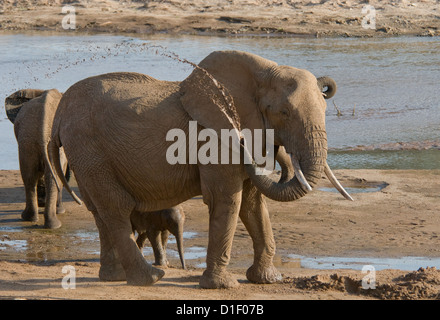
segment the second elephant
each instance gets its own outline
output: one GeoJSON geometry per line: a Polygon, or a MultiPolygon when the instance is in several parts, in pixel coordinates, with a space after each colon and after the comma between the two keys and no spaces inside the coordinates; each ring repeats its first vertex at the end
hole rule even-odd
{"type": "Polygon", "coordinates": [[[133,227],[133,231],[137,231],[139,235],[136,242],[139,248],[142,249],[147,238],[148,238],[151,243],[155,258],[155,265],[167,266],[168,262],[166,258],[166,249],[169,233],[173,234],[175,236],[178,250],[183,270],[185,267],[183,244],[183,228],[185,217],[183,209],[180,207],[173,207],[164,210],[149,212],[138,212],[136,211],[131,214],[131,222],[133,227]]]}
{"type": "MultiPolygon", "coordinates": [[[[61,226],[61,223],[57,217],[56,213],[61,213],[65,211],[62,204],[61,193],[55,188],[44,188],[54,183],[53,178],[49,171],[45,168],[43,148],[47,145],[51,132],[53,120],[60,101],[63,95],[55,89],[47,90],[25,89],[12,93],[5,101],[5,107],[7,115],[10,120],[14,125],[14,130],[18,145],[19,160],[20,170],[25,189],[26,197],[26,206],[21,216],[24,221],[38,221],[38,206],[44,204],[45,208],[44,215],[45,219],[44,228],[57,228],[61,226]],[[44,194],[45,200],[39,198],[44,194]],[[44,192],[50,189],[50,192],[44,192]]],[[[62,169],[66,174],[67,166],[67,161],[63,151],[61,151],[62,169]]]]}

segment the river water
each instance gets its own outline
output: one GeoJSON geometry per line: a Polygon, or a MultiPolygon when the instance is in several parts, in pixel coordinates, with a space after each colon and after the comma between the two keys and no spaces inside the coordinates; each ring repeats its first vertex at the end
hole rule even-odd
{"type": "MultiPolygon", "coordinates": [[[[133,71],[147,74],[162,80],[181,81],[192,72],[192,67],[165,56],[163,52],[173,52],[184,58],[197,63],[214,50],[241,50],[255,53],[279,63],[309,70],[317,76],[329,75],[338,82],[338,91],[335,97],[327,101],[326,121],[329,150],[329,163],[334,168],[373,168],[440,169],[440,103],[437,96],[440,88],[440,42],[438,38],[402,37],[375,39],[346,38],[330,39],[279,38],[275,37],[219,37],[158,35],[133,38],[129,36],[111,35],[58,35],[37,33],[39,34],[0,34],[0,101],[18,89],[27,88],[56,89],[63,91],[76,82],[86,77],[108,72],[121,71],[133,71]]],[[[7,120],[3,106],[0,116],[0,169],[18,169],[17,147],[13,131],[13,125],[7,120]]]]}

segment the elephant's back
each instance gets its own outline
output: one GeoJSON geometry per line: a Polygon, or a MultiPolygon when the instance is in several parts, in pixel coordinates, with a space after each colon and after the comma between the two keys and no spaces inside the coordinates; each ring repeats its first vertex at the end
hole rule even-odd
{"type": "Polygon", "coordinates": [[[40,103],[41,98],[38,97],[23,104],[20,110],[15,119],[14,124],[14,130],[17,141],[19,144],[26,141],[37,141],[39,136],[38,131],[40,129],[41,117],[41,113],[43,112],[42,103],[40,103]]]}
{"type": "Polygon", "coordinates": [[[183,109],[180,102],[179,83],[160,81],[144,75],[133,73],[112,73],[82,80],[67,90],[63,97],[54,122],[53,138],[58,146],[63,146],[69,162],[79,180],[88,178],[103,179],[108,176],[116,180],[115,184],[123,186],[137,202],[137,208],[142,211],[151,211],[153,204],[164,204],[157,207],[168,207],[179,203],[199,193],[200,190],[197,165],[185,166],[185,171],[168,163],[166,157],[166,151],[173,141],[167,141],[167,134],[170,129],[177,128],[188,130],[189,115],[183,109]]]}
{"type": "Polygon", "coordinates": [[[99,112],[105,109],[123,108],[134,109],[139,113],[139,106],[146,108],[155,106],[162,100],[174,92],[178,91],[178,82],[173,82],[161,81],[147,75],[133,72],[114,72],[87,78],[76,83],[67,90],[62,101],[62,108],[72,110],[72,112],[99,112]],[[136,105],[135,101],[143,101],[136,105]]]}
{"type": "Polygon", "coordinates": [[[109,73],[91,77],[82,80],[74,84],[67,90],[66,95],[73,94],[87,97],[102,97],[109,95],[116,99],[133,98],[131,97],[140,96],[143,94],[142,89],[145,85],[150,85],[161,81],[147,75],[131,72],[117,72],[113,73],[109,73]]]}

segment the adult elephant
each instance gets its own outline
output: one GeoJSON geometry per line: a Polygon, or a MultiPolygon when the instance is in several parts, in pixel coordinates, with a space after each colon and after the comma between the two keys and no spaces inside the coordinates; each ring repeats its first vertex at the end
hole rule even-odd
{"type": "MultiPolygon", "coordinates": [[[[93,213],[99,231],[101,246],[100,278],[106,280],[126,280],[129,285],[150,285],[159,280],[165,273],[146,262],[137,247],[130,222],[130,213],[160,210],[174,206],[194,196],[202,194],[204,203],[209,207],[209,238],[206,263],[207,267],[200,280],[201,288],[230,288],[238,285],[236,279],[226,270],[230,257],[232,243],[238,217],[243,221],[253,241],[254,262],[247,272],[247,279],[257,283],[273,283],[282,278],[272,262],[275,251],[275,244],[264,196],[280,201],[291,201],[304,196],[325,172],[330,173],[327,163],[327,140],[325,128],[325,102],[321,88],[327,88],[326,97],[331,97],[336,88],[334,82],[327,78],[317,78],[308,71],[284,66],[250,53],[234,51],[211,52],[184,82],[160,81],[145,75],[134,73],[111,73],[85,79],[71,86],[64,95],[55,117],[52,138],[48,150],[58,175],[62,178],[58,157],[58,148],[63,146],[87,208],[93,213]],[[204,138],[193,144],[190,139],[207,127],[219,137],[223,128],[236,133],[245,128],[251,131],[273,129],[275,146],[283,146],[291,159],[296,175],[287,182],[280,183],[258,174],[256,163],[246,164],[242,161],[236,164],[202,164],[194,160],[194,153],[201,152],[204,138]],[[188,138],[185,146],[188,153],[181,163],[171,164],[167,162],[167,151],[175,142],[166,137],[171,128],[185,133],[188,138]],[[191,121],[197,121],[198,126],[193,130],[191,121]]],[[[244,154],[249,155],[247,149],[243,147],[244,154]]]]}
{"type": "MultiPolygon", "coordinates": [[[[56,214],[65,212],[62,202],[62,193],[57,191],[55,187],[49,187],[50,192],[45,192],[45,187],[54,183],[53,178],[49,170],[44,164],[43,154],[45,153],[43,149],[47,144],[50,138],[52,129],[52,122],[60,100],[63,95],[55,89],[48,90],[28,89],[24,89],[15,92],[5,99],[5,107],[7,116],[14,125],[14,131],[18,145],[18,149],[20,170],[25,189],[26,199],[26,206],[21,216],[24,221],[38,221],[38,206],[45,206],[44,215],[44,227],[52,229],[59,228],[61,223],[56,214]]],[[[63,171],[67,173],[67,162],[61,150],[61,156],[63,160],[63,171]]]]}

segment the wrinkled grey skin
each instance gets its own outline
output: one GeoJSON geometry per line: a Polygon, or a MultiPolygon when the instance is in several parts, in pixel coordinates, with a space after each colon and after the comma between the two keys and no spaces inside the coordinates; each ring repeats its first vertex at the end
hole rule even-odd
{"type": "MultiPolygon", "coordinates": [[[[325,98],[330,98],[335,91],[331,83],[324,82],[306,70],[285,66],[249,53],[237,51],[221,51],[211,53],[198,65],[214,77],[215,81],[198,68],[182,82],[161,81],[143,74],[120,72],[101,75],[82,80],[72,86],[65,92],[54,121],[51,141],[47,150],[58,177],[63,178],[59,160],[59,148],[63,147],[76,178],[84,203],[93,214],[99,231],[101,247],[101,266],[99,275],[102,280],[126,280],[129,285],[152,285],[163,277],[164,272],[146,262],[138,248],[133,235],[130,217],[133,212],[155,211],[175,206],[193,197],[201,194],[209,210],[209,236],[206,262],[207,266],[199,282],[202,288],[231,288],[239,285],[234,276],[227,271],[237,222],[239,217],[252,238],[254,259],[246,274],[248,280],[257,283],[274,283],[283,278],[272,263],[276,248],[265,197],[278,201],[293,201],[306,195],[309,191],[295,174],[300,171],[312,188],[327,170],[327,137],[325,129],[325,98]],[[172,164],[166,158],[168,148],[174,143],[166,138],[170,129],[178,129],[188,137],[190,133],[190,121],[197,121],[197,134],[204,128],[213,129],[220,138],[221,129],[236,132],[242,129],[274,130],[274,146],[283,147],[290,159],[296,160],[294,177],[285,182],[275,182],[266,176],[258,175],[255,164],[186,163],[172,164]],[[226,92],[234,99],[231,104],[220,92],[226,92]],[[323,92],[323,87],[332,88],[323,92]]],[[[72,195],[67,183],[63,181],[64,186],[72,195]]],[[[200,151],[203,144],[195,146],[200,151]]],[[[192,147],[187,143],[186,150],[192,147]]]]}
{"type": "MultiPolygon", "coordinates": [[[[24,185],[26,194],[26,206],[21,216],[23,220],[35,222],[38,221],[38,206],[45,206],[44,217],[45,218],[44,227],[51,229],[59,228],[61,223],[55,214],[65,212],[62,202],[62,193],[53,187],[49,192],[45,192],[54,182],[49,170],[46,170],[43,158],[43,149],[47,143],[51,133],[53,118],[63,94],[54,89],[45,91],[33,89],[26,89],[17,91],[5,99],[5,107],[8,117],[14,125],[14,130],[18,145],[20,170],[24,185]],[[47,126],[43,128],[43,116],[47,117],[47,126]],[[40,195],[40,199],[36,195],[40,195]],[[44,196],[45,200],[41,199],[44,196]]],[[[63,151],[61,150],[62,165],[64,172],[66,172],[67,162],[63,151]]]]}
{"type": "Polygon", "coordinates": [[[141,250],[143,248],[147,237],[151,243],[155,258],[155,265],[168,266],[168,262],[166,258],[166,249],[169,233],[173,234],[176,238],[177,246],[183,270],[185,266],[183,247],[183,227],[185,218],[183,210],[181,207],[173,207],[164,210],[149,212],[138,212],[136,211],[131,214],[131,222],[133,227],[133,231],[137,231],[139,235],[136,241],[137,245],[141,250]]]}

